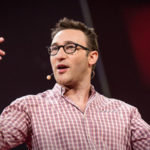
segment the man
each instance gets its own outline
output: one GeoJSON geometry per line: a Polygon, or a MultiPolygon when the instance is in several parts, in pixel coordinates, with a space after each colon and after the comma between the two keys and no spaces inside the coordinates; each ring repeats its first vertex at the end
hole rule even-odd
{"type": "Polygon", "coordinates": [[[28,95],[20,98],[12,102],[3,112],[0,119],[0,149],[3,150],[11,148],[25,142],[28,146],[29,149],[38,150],[115,150],[150,150],[150,126],[145,122],[142,119],[136,108],[116,99],[110,99],[98,93],[91,84],[91,78],[98,56],[98,52],[97,37],[93,29],[89,28],[84,24],[80,22],[64,18],[58,22],[52,32],[52,40],[51,45],[49,48],[50,60],[55,78],[57,83],[52,90],[48,90],[42,93],[35,95],[28,95]]]}

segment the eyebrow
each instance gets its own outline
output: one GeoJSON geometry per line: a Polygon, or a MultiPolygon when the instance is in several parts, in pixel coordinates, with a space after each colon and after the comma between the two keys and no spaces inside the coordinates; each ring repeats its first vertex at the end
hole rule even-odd
{"type": "MultiPolygon", "coordinates": [[[[64,45],[67,44],[74,43],[76,42],[70,41],[64,41],[64,45]]],[[[51,45],[52,46],[56,46],[60,45],[56,42],[51,45]]]]}

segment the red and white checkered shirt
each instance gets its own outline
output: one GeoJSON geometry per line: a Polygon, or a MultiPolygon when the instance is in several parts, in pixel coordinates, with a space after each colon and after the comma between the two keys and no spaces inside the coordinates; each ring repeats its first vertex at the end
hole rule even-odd
{"type": "Polygon", "coordinates": [[[136,108],[118,100],[106,98],[95,91],[93,87],[91,89],[91,95],[89,99],[84,112],[80,111],[80,109],[68,98],[63,95],[66,90],[59,85],[57,83],[52,90],[48,90],[44,92],[37,95],[29,95],[18,99],[13,102],[6,108],[4,110],[0,117],[0,150],[4,150],[9,149],[18,145],[22,143],[27,143],[29,149],[38,150],[134,150],[150,150],[150,126],[145,122],[141,118],[141,117],[136,108]]]}

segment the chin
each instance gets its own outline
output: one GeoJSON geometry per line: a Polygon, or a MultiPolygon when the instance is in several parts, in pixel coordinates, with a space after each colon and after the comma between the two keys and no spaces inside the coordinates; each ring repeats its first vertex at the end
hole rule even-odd
{"type": "Polygon", "coordinates": [[[72,84],[72,80],[68,78],[67,79],[63,78],[59,79],[61,78],[56,78],[56,82],[61,85],[66,86],[68,86],[72,84]]]}

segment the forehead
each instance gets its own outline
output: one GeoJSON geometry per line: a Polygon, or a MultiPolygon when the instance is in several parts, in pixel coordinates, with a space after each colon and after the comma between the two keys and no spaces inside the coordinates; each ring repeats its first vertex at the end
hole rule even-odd
{"type": "Polygon", "coordinates": [[[87,39],[85,35],[82,31],[74,29],[64,29],[66,30],[62,30],[57,33],[54,37],[52,41],[52,45],[53,43],[62,44],[63,44],[68,41],[71,41],[76,43],[83,44],[85,45],[87,40],[87,39]]]}

